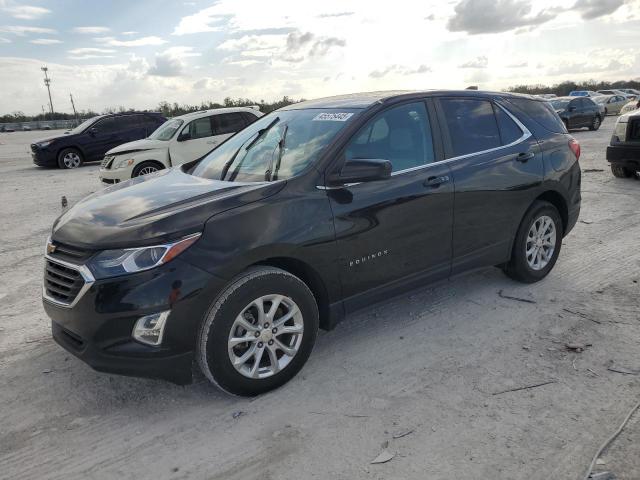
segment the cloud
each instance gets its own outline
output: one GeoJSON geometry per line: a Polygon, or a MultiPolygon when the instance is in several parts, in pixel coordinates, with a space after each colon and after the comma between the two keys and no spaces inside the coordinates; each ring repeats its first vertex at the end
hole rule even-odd
{"type": "Polygon", "coordinates": [[[350,11],[348,12],[328,13],[324,13],[317,16],[319,18],[326,18],[341,17],[350,16],[354,15],[354,12],[350,11]]]}
{"type": "Polygon", "coordinates": [[[118,40],[113,37],[100,37],[95,39],[95,40],[103,43],[110,46],[119,47],[128,47],[151,46],[155,46],[165,44],[169,42],[159,37],[155,36],[148,36],[132,40],[118,40]]]}
{"type": "Polygon", "coordinates": [[[30,33],[39,34],[57,34],[57,31],[49,28],[36,27],[22,26],[0,26],[0,32],[14,34],[19,36],[23,36],[30,33]]]}
{"type": "Polygon", "coordinates": [[[0,44],[12,43],[11,40],[4,38],[0,37],[0,44]]]}
{"type": "Polygon", "coordinates": [[[526,61],[522,61],[524,62],[518,62],[506,65],[506,68],[523,68],[528,67],[528,62],[526,61]]]}
{"type": "Polygon", "coordinates": [[[431,13],[433,14],[431,14],[426,17],[425,16],[425,20],[427,20],[432,21],[436,19],[435,14],[431,13]]]}
{"type": "Polygon", "coordinates": [[[101,34],[109,32],[111,30],[107,27],[97,26],[85,26],[81,27],[76,27],[72,29],[72,33],[85,34],[101,34]]]}
{"type": "Polygon", "coordinates": [[[327,37],[329,38],[318,39],[313,45],[310,51],[310,55],[314,57],[323,56],[333,47],[346,47],[346,40],[334,37],[327,37]]]}
{"type": "Polygon", "coordinates": [[[72,60],[79,60],[77,61],[92,59],[104,59],[115,58],[115,56],[113,55],[101,55],[91,54],[88,54],[84,55],[71,55],[66,58],[68,58],[72,60]]]}
{"type": "Polygon", "coordinates": [[[390,74],[402,75],[406,76],[407,75],[421,74],[431,72],[431,68],[426,65],[422,64],[416,68],[411,68],[396,64],[387,66],[384,69],[371,71],[368,77],[376,79],[382,78],[390,74]]]}
{"type": "Polygon", "coordinates": [[[140,32],[134,31],[126,31],[121,33],[123,34],[121,35],[126,35],[128,36],[137,34],[140,32]]]}
{"type": "Polygon", "coordinates": [[[171,77],[179,76],[183,73],[185,66],[183,58],[190,57],[200,56],[201,54],[197,52],[193,52],[193,47],[178,46],[174,46],[155,56],[155,64],[150,67],[147,73],[152,76],[171,77]]]}
{"type": "Polygon", "coordinates": [[[74,55],[97,54],[108,54],[117,52],[113,49],[87,47],[85,48],[77,48],[69,50],[68,53],[74,55]]]}
{"type": "Polygon", "coordinates": [[[480,56],[475,59],[464,63],[460,65],[459,64],[459,68],[487,68],[488,64],[488,58],[485,56],[480,56]]]}
{"type": "Polygon", "coordinates": [[[50,45],[64,43],[60,40],[54,39],[34,39],[29,41],[31,42],[29,43],[40,45],[50,45]]]}
{"type": "Polygon", "coordinates": [[[525,26],[537,26],[555,18],[559,11],[555,9],[539,11],[536,15],[531,15],[531,3],[527,0],[461,0],[455,7],[455,14],[449,19],[447,26],[450,31],[462,31],[473,34],[499,33],[525,26]]]}
{"type": "Polygon", "coordinates": [[[577,62],[563,63],[548,69],[547,70],[546,74],[550,76],[568,75],[587,74],[603,72],[619,72],[627,69],[632,65],[625,63],[623,63],[616,59],[612,59],[606,63],[577,62]]]}
{"type": "Polygon", "coordinates": [[[590,20],[613,13],[624,4],[624,0],[578,0],[575,4],[572,9],[580,13],[583,19],[590,20]]]}
{"type": "Polygon", "coordinates": [[[220,14],[216,14],[217,6],[213,6],[204,9],[192,15],[183,17],[173,31],[172,35],[182,35],[206,32],[220,31],[225,23],[230,17],[230,15],[220,14]]]}
{"type": "Polygon", "coordinates": [[[3,9],[15,18],[19,19],[28,20],[32,20],[37,19],[52,12],[50,10],[42,7],[30,6],[23,5],[25,6],[6,7],[3,9]]]}
{"type": "Polygon", "coordinates": [[[307,32],[303,34],[298,31],[288,33],[286,41],[286,48],[289,53],[297,51],[305,45],[312,41],[314,37],[313,33],[307,32]]]}

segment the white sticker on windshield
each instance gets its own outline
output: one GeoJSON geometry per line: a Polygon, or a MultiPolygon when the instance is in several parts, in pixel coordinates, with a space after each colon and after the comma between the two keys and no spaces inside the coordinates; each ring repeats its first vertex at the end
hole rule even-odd
{"type": "Polygon", "coordinates": [[[312,119],[312,121],[338,121],[343,122],[348,120],[354,113],[348,113],[344,112],[342,113],[321,113],[312,119]]]}

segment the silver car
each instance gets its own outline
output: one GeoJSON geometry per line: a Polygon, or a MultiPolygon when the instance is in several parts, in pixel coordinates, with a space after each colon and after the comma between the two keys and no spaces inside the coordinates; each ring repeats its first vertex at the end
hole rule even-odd
{"type": "Polygon", "coordinates": [[[604,115],[618,115],[623,107],[628,103],[628,99],[621,95],[603,95],[596,97],[594,97],[591,99],[599,105],[604,107],[604,115]]]}

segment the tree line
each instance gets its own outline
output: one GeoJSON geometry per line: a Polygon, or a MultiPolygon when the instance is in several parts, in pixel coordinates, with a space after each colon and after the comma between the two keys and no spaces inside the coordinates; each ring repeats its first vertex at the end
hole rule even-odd
{"type": "Polygon", "coordinates": [[[612,82],[591,80],[580,82],[567,81],[549,86],[540,84],[530,85],[521,85],[513,86],[508,89],[508,92],[530,94],[555,94],[559,96],[567,96],[571,91],[578,90],[590,90],[594,91],[610,89],[630,88],[640,90],[640,78],[633,80],[624,80],[612,82]]]}
{"type": "MultiPolygon", "coordinates": [[[[171,103],[164,101],[160,102],[154,111],[162,113],[166,117],[172,117],[195,111],[213,109],[227,107],[237,107],[258,106],[261,112],[267,113],[285,106],[302,101],[303,99],[293,99],[287,96],[283,96],[282,99],[271,102],[267,102],[264,100],[257,101],[246,98],[242,98],[234,99],[230,97],[225,98],[222,103],[209,101],[203,102],[199,105],[179,104],[177,102],[171,103]]],[[[0,115],[0,123],[10,123],[36,121],[61,120],[75,120],[74,114],[57,112],[51,113],[43,113],[36,115],[27,115],[20,111],[15,111],[9,114],[0,115]]],[[[126,113],[140,110],[120,106],[105,109],[99,113],[92,110],[83,110],[78,112],[78,117],[85,119],[101,114],[116,113],[126,113]]]]}

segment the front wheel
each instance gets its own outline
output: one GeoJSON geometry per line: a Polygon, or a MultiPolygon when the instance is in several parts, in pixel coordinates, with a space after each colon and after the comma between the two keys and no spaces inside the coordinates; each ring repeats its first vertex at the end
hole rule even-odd
{"type": "Polygon", "coordinates": [[[61,151],[58,156],[58,164],[59,168],[64,169],[73,169],[77,168],[81,166],[83,162],[82,154],[78,150],[74,148],[66,148],[61,151]]]}
{"type": "Polygon", "coordinates": [[[504,268],[505,273],[511,278],[524,283],[534,283],[544,278],[553,268],[560,252],[563,235],[563,227],[562,220],[555,206],[545,201],[536,201],[525,215],[518,230],[512,251],[511,259],[504,268]]]}
{"type": "Polygon", "coordinates": [[[591,124],[588,129],[594,131],[599,129],[601,125],[601,120],[599,116],[597,114],[593,119],[591,124]]]}
{"type": "Polygon", "coordinates": [[[154,173],[165,168],[157,162],[153,161],[146,161],[141,163],[134,168],[132,172],[132,178],[149,174],[154,173]]]}
{"type": "Polygon", "coordinates": [[[235,278],[213,303],[200,328],[197,346],[197,360],[205,376],[214,384],[228,393],[246,396],[254,396],[281,386],[295,376],[308,359],[316,339],[319,322],[318,308],[315,298],[305,283],[295,276],[281,269],[265,266],[252,268],[235,278]]]}

